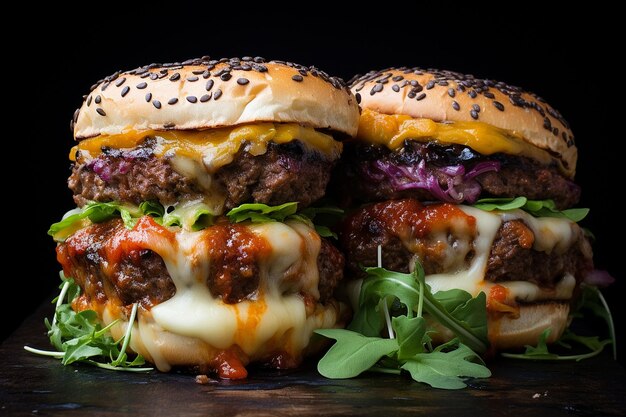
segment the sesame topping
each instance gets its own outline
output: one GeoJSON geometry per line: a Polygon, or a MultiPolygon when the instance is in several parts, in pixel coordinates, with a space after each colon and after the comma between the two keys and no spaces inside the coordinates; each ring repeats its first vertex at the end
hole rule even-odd
{"type": "Polygon", "coordinates": [[[97,113],[102,116],[106,116],[106,114],[104,110],[102,108],[98,107],[96,110],[97,113]]]}
{"type": "Polygon", "coordinates": [[[169,99],[167,103],[169,104],[167,105],[173,105],[177,103],[178,102],[178,98],[176,97],[172,97],[174,98],[169,99]]]}
{"type": "Polygon", "coordinates": [[[161,109],[161,102],[159,100],[155,100],[151,102],[153,103],[151,104],[153,104],[155,108],[160,109],[161,109]]]}
{"type": "Polygon", "coordinates": [[[237,84],[241,85],[245,85],[249,83],[249,80],[246,78],[238,78],[237,80],[237,84]]]}
{"type": "Polygon", "coordinates": [[[146,102],[150,102],[152,98],[152,93],[148,92],[145,96],[145,98],[146,102]]]}
{"type": "Polygon", "coordinates": [[[191,103],[195,103],[197,102],[197,98],[194,96],[188,96],[187,95],[186,100],[191,103]]]}
{"type": "Polygon", "coordinates": [[[477,78],[472,75],[443,70],[400,67],[401,68],[389,68],[379,71],[372,71],[366,74],[356,76],[348,82],[355,93],[369,87],[370,96],[383,92],[383,85],[390,80],[396,83],[391,86],[391,92],[403,94],[403,99],[423,100],[432,91],[443,88],[446,90],[436,92],[437,100],[443,99],[442,94],[453,99],[450,104],[455,111],[460,111],[461,107],[459,101],[465,100],[470,101],[475,99],[479,103],[472,103],[468,110],[471,118],[477,121],[482,113],[495,111],[506,112],[505,99],[513,106],[536,111],[543,119],[543,126],[549,133],[562,140],[569,146],[574,146],[574,141],[570,134],[553,125],[555,120],[559,122],[568,130],[569,126],[560,113],[546,103],[541,97],[517,87],[498,81],[477,78]],[[456,99],[460,93],[468,94],[469,100],[465,97],[458,101],[456,99]],[[492,103],[486,108],[486,102],[492,103]],[[491,105],[496,109],[493,111],[491,105]]]}
{"type": "Polygon", "coordinates": [[[130,90],[130,87],[128,86],[126,86],[122,89],[121,94],[122,98],[123,97],[127,95],[130,90]]]}
{"type": "Polygon", "coordinates": [[[303,76],[298,74],[292,76],[292,80],[298,82],[302,82],[303,80],[303,76]]]}
{"type": "Polygon", "coordinates": [[[136,85],[137,90],[138,89],[145,89],[147,87],[147,83],[146,82],[142,82],[136,85]]]}

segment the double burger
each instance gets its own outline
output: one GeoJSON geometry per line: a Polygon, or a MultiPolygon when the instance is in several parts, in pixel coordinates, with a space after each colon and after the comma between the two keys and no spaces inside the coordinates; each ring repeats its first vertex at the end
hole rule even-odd
{"type": "Polygon", "coordinates": [[[344,204],[356,207],[342,225],[340,240],[350,277],[360,277],[363,266],[377,266],[377,248],[382,250],[382,268],[408,273],[418,260],[425,270],[427,282],[434,292],[461,288],[475,296],[483,291],[487,296],[489,338],[493,349],[504,349],[536,344],[543,332],[549,329],[548,343],[557,340],[567,325],[571,302],[576,297],[580,284],[593,271],[592,252],[588,239],[575,220],[566,215],[579,201],[580,189],[574,182],[577,154],[573,135],[568,124],[558,112],[537,95],[507,84],[450,71],[426,70],[419,68],[391,68],[368,73],[351,80],[351,88],[362,108],[357,137],[345,143],[342,161],[337,170],[336,186],[344,204]]]}
{"type": "Polygon", "coordinates": [[[123,72],[118,72],[95,84],[74,116],[72,126],[76,143],[70,154],[73,166],[69,182],[77,208],[51,230],[58,243],[57,256],[65,276],[79,284],[82,293],[71,303],[75,311],[94,310],[104,326],[115,322],[110,333],[118,340],[132,326],[130,348],[164,371],[183,366],[229,378],[245,378],[247,363],[258,362],[277,368],[293,368],[314,348],[308,345],[314,330],[344,325],[344,306],[333,298],[334,288],[343,276],[344,256],[303,217],[290,215],[262,221],[254,220],[287,203],[297,203],[297,209],[304,209],[321,198],[342,150],[341,140],[357,134],[359,110],[354,96],[341,80],[314,68],[286,62],[249,58],[212,60],[208,57],[171,64],[154,64],[123,72]],[[131,308],[137,304],[137,319],[130,323],[131,308]],[[250,210],[252,215],[228,216],[250,210]]]}

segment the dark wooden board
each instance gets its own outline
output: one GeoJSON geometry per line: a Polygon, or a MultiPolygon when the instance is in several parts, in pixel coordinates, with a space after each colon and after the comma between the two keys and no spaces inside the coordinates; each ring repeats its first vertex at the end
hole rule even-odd
{"type": "Polygon", "coordinates": [[[48,305],[44,305],[22,324],[19,329],[0,346],[0,415],[17,416],[21,415],[108,416],[138,415],[159,416],[297,416],[368,415],[385,416],[408,415],[447,416],[533,416],[625,416],[626,410],[625,369],[606,355],[578,363],[533,362],[498,359],[488,364],[494,375],[490,379],[470,381],[467,389],[455,391],[437,390],[403,377],[377,374],[368,374],[352,380],[331,380],[321,377],[315,370],[315,364],[310,362],[301,369],[282,373],[252,369],[250,379],[243,381],[218,381],[202,385],[195,382],[194,375],[158,373],[138,374],[106,371],[86,366],[62,366],[58,360],[38,356],[24,351],[24,345],[42,348],[49,348],[42,319],[52,311],[48,305]]]}

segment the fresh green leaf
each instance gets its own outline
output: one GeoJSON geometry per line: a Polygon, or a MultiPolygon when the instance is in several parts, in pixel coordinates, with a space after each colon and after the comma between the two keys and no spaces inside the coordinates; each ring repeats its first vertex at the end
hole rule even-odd
{"type": "Polygon", "coordinates": [[[401,369],[408,371],[414,380],[428,384],[436,388],[451,389],[460,389],[467,386],[460,377],[465,377],[486,378],[492,375],[489,369],[482,364],[471,362],[470,360],[478,358],[475,352],[465,345],[459,343],[456,349],[448,352],[438,351],[427,353],[420,353],[409,359],[401,366],[401,369]]]}
{"type": "Polygon", "coordinates": [[[276,206],[270,206],[263,204],[256,203],[252,204],[243,204],[230,210],[226,215],[232,223],[237,223],[248,220],[254,222],[284,221],[287,217],[295,214],[297,210],[297,202],[290,202],[276,206]]]}
{"type": "Polygon", "coordinates": [[[589,208],[573,208],[560,211],[556,207],[554,201],[550,199],[542,200],[530,200],[525,197],[518,197],[514,198],[486,198],[478,200],[473,206],[486,211],[500,210],[504,211],[516,209],[521,209],[536,217],[549,217],[566,218],[574,222],[578,222],[584,219],[589,212],[589,208]]]}
{"type": "Polygon", "coordinates": [[[430,338],[427,334],[426,322],[423,317],[417,317],[409,318],[405,316],[392,317],[392,325],[397,338],[398,348],[398,359],[403,360],[410,358],[417,354],[425,352],[425,345],[430,342],[430,338]]]}
{"type": "Polygon", "coordinates": [[[143,201],[139,206],[140,211],[145,215],[149,215],[156,218],[161,218],[165,215],[165,210],[163,206],[159,202],[155,201],[143,201]]]}
{"type": "Polygon", "coordinates": [[[504,211],[522,208],[528,201],[526,197],[517,197],[515,198],[487,198],[479,199],[473,206],[480,209],[487,211],[500,210],[504,211]]]}
{"type": "Polygon", "coordinates": [[[325,377],[334,379],[345,378],[352,378],[373,367],[382,357],[390,354],[398,349],[398,342],[394,339],[384,339],[376,337],[366,337],[358,333],[343,329],[321,329],[314,331],[317,333],[328,338],[335,339],[336,343],[328,350],[322,359],[318,362],[318,372],[325,377]]]}
{"type": "Polygon", "coordinates": [[[115,370],[140,371],[147,371],[153,368],[136,368],[144,363],[144,359],[138,354],[131,362],[127,358],[126,349],[131,338],[131,331],[138,305],[134,304],[126,334],[120,341],[114,341],[109,331],[116,321],[103,328],[98,319],[96,312],[92,310],[85,310],[77,313],[73,311],[70,305],[72,300],[79,295],[80,288],[70,279],[65,278],[62,273],[60,277],[64,280],[59,297],[55,299],[56,305],[53,321],[45,320],[51,343],[58,351],[46,351],[25,347],[29,352],[60,358],[63,365],[67,365],[77,362],[86,363],[115,370]]]}
{"type": "Polygon", "coordinates": [[[54,237],[56,241],[63,241],[76,230],[84,225],[84,221],[88,220],[93,223],[99,223],[110,219],[119,216],[123,219],[124,223],[127,228],[132,228],[135,222],[134,218],[140,217],[141,213],[138,208],[116,202],[90,202],[81,209],[72,210],[65,215],[63,219],[59,222],[52,224],[48,232],[49,235],[54,237]]]}
{"type": "Polygon", "coordinates": [[[484,341],[488,340],[487,334],[488,330],[487,322],[486,301],[486,296],[484,292],[479,293],[476,297],[472,297],[468,292],[458,289],[444,291],[439,291],[432,296],[458,321],[466,324],[478,338],[484,341]]]}
{"type": "Polygon", "coordinates": [[[213,225],[214,215],[206,204],[201,202],[188,202],[176,207],[170,212],[165,211],[162,217],[162,224],[165,226],[177,226],[186,230],[197,231],[213,225]]]}
{"type": "Polygon", "coordinates": [[[396,298],[409,309],[408,314],[412,316],[412,309],[418,305],[420,295],[418,283],[413,275],[390,271],[383,268],[373,268],[365,268],[366,273],[368,274],[361,287],[359,303],[359,307],[353,318],[348,328],[366,336],[379,336],[385,324],[385,320],[382,315],[381,302],[387,302],[388,294],[396,298]]]}

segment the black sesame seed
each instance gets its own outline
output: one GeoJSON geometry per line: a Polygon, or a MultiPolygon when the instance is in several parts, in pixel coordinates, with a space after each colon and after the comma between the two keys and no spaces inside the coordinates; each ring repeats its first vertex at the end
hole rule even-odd
{"type": "Polygon", "coordinates": [[[95,98],[95,102],[96,104],[100,104],[101,102],[101,96],[99,95],[98,94],[95,98]]]}
{"type": "Polygon", "coordinates": [[[197,102],[197,98],[194,96],[188,96],[187,95],[186,100],[191,103],[195,103],[197,102]]]}
{"type": "Polygon", "coordinates": [[[382,91],[384,87],[383,84],[377,84],[371,89],[370,94],[370,95],[374,95],[374,94],[382,91]]]}
{"type": "Polygon", "coordinates": [[[106,116],[106,114],[104,110],[102,108],[98,107],[96,110],[97,113],[102,116],[106,116]]]}
{"type": "Polygon", "coordinates": [[[495,95],[493,93],[489,92],[484,92],[483,95],[488,98],[493,99],[495,98],[495,95]]]}
{"type": "Polygon", "coordinates": [[[221,89],[217,89],[214,94],[213,96],[214,100],[218,100],[222,95],[222,93],[221,89]]]}
{"type": "Polygon", "coordinates": [[[214,84],[214,80],[210,79],[211,80],[208,80],[205,87],[206,91],[210,91],[212,88],[214,84]]]}
{"type": "Polygon", "coordinates": [[[115,83],[116,87],[120,87],[126,80],[126,78],[125,77],[118,79],[115,83]]]}
{"type": "Polygon", "coordinates": [[[452,104],[452,106],[454,110],[458,111],[460,110],[460,106],[458,102],[457,101],[453,101],[452,104]]]}
{"type": "Polygon", "coordinates": [[[472,98],[476,98],[477,96],[477,92],[474,90],[469,90],[468,95],[472,98]]]}
{"type": "Polygon", "coordinates": [[[202,103],[209,101],[211,99],[212,93],[211,93],[203,95],[200,99],[200,102],[204,102],[202,103]]]}
{"type": "Polygon", "coordinates": [[[299,74],[296,74],[291,77],[293,81],[299,82],[303,81],[303,76],[299,74]]]}
{"type": "Polygon", "coordinates": [[[481,110],[479,105],[477,104],[473,104],[472,107],[472,109],[478,113],[481,110]]]}
{"type": "Polygon", "coordinates": [[[152,98],[152,92],[151,94],[150,92],[146,94],[145,97],[146,102],[150,102],[150,101],[152,98]]]}
{"type": "Polygon", "coordinates": [[[413,91],[410,91],[407,95],[408,98],[411,99],[415,98],[417,93],[413,91]]]}
{"type": "Polygon", "coordinates": [[[435,84],[435,81],[434,80],[430,80],[426,85],[426,89],[429,90],[433,88],[434,88],[435,84]]]}
{"type": "Polygon", "coordinates": [[[418,101],[422,100],[426,97],[426,93],[421,93],[414,98],[418,101]]]}
{"type": "Polygon", "coordinates": [[[159,78],[159,74],[155,73],[150,73],[150,76],[149,76],[151,80],[157,80],[159,78]]]}
{"type": "Polygon", "coordinates": [[[392,89],[394,92],[398,92],[400,91],[400,87],[396,84],[395,83],[392,87],[392,89]]]}
{"type": "Polygon", "coordinates": [[[174,97],[174,98],[169,99],[167,103],[170,105],[173,105],[177,103],[178,102],[178,98],[174,97]]]}
{"type": "Polygon", "coordinates": [[[470,113],[471,117],[476,120],[479,118],[479,115],[477,111],[473,110],[471,110],[470,113]]]}
{"type": "Polygon", "coordinates": [[[130,87],[128,86],[126,86],[122,89],[121,93],[121,97],[123,97],[128,94],[129,90],[130,92],[130,87]]]}
{"type": "Polygon", "coordinates": [[[448,89],[448,95],[451,97],[455,97],[455,93],[456,95],[454,88],[452,88],[452,87],[448,89]]]}
{"type": "Polygon", "coordinates": [[[559,129],[556,127],[555,126],[552,130],[553,135],[557,136],[559,132],[559,129]]]}
{"type": "Polygon", "coordinates": [[[170,76],[169,80],[171,81],[175,81],[179,79],[180,79],[180,75],[179,73],[175,73],[171,76],[170,76]]]}
{"type": "Polygon", "coordinates": [[[494,106],[499,110],[502,111],[504,111],[504,105],[501,103],[497,101],[493,101],[494,106]]]}
{"type": "Polygon", "coordinates": [[[355,96],[357,103],[358,104],[360,104],[362,98],[360,93],[356,93],[355,96]]]}
{"type": "Polygon", "coordinates": [[[205,79],[207,79],[211,74],[212,73],[208,70],[206,70],[202,73],[202,77],[205,79]]]}
{"type": "Polygon", "coordinates": [[[448,86],[448,81],[444,80],[441,80],[437,81],[437,83],[439,86],[448,86]]]}
{"type": "Polygon", "coordinates": [[[195,76],[190,76],[185,79],[189,82],[194,82],[198,80],[199,78],[200,77],[193,75],[195,76]]]}
{"type": "Polygon", "coordinates": [[[155,100],[151,103],[153,104],[155,108],[160,109],[161,109],[161,102],[159,100],[155,100]]]}
{"type": "Polygon", "coordinates": [[[544,120],[543,127],[548,130],[551,130],[552,128],[550,119],[546,117],[544,120]]]}
{"type": "Polygon", "coordinates": [[[223,81],[227,81],[231,79],[232,77],[232,75],[228,72],[226,72],[220,75],[220,79],[223,81]]]}
{"type": "Polygon", "coordinates": [[[136,85],[137,90],[138,89],[143,89],[147,87],[147,83],[146,82],[142,82],[136,85]]]}
{"type": "Polygon", "coordinates": [[[237,80],[237,84],[241,85],[245,85],[249,83],[249,80],[246,78],[238,78],[237,80]]]}
{"type": "Polygon", "coordinates": [[[164,124],[164,128],[169,129],[173,128],[175,127],[175,123],[171,122],[167,122],[169,123],[164,124]]]}
{"type": "Polygon", "coordinates": [[[87,100],[87,103],[86,103],[88,107],[89,107],[92,101],[92,96],[90,95],[87,100]]]}
{"type": "Polygon", "coordinates": [[[404,77],[401,75],[397,75],[392,78],[392,79],[394,82],[401,81],[404,77]]]}

